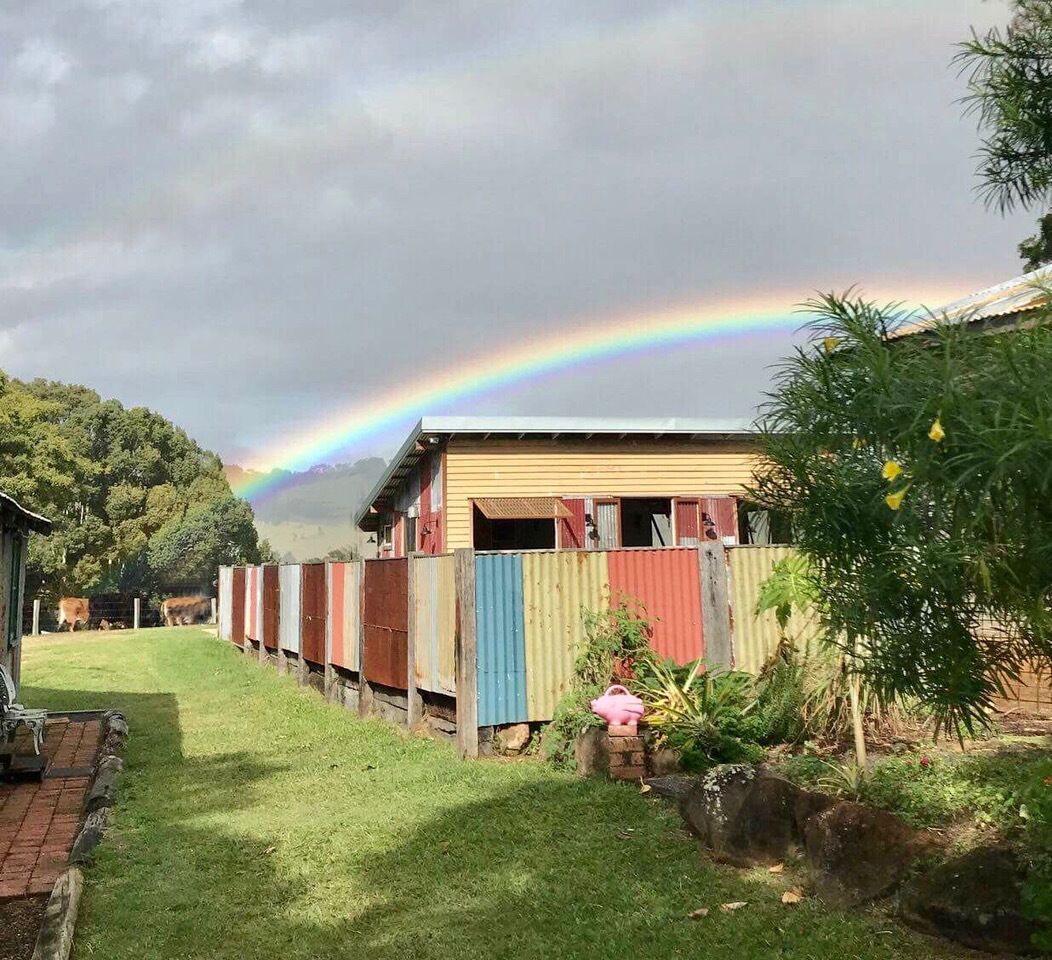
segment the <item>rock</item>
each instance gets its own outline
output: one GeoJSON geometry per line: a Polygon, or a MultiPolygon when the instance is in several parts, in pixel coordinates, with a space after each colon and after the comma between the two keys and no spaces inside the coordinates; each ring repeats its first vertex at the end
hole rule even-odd
{"type": "Polygon", "coordinates": [[[574,750],[577,774],[582,777],[599,776],[605,776],[609,774],[610,758],[609,739],[605,729],[597,728],[589,728],[579,735],[575,741],[574,750]]]}
{"type": "Polygon", "coordinates": [[[805,826],[808,820],[830,808],[838,802],[836,798],[822,793],[800,789],[794,809],[794,822],[797,835],[802,840],[805,835],[805,826]]]}
{"type": "Polygon", "coordinates": [[[517,723],[502,728],[495,733],[495,739],[498,752],[505,754],[519,754],[524,750],[530,741],[531,733],[529,723],[517,723]]]}
{"type": "Polygon", "coordinates": [[[841,801],[810,817],[804,824],[805,849],[816,894],[828,904],[839,907],[850,907],[886,895],[902,882],[914,861],[927,847],[921,836],[893,814],[853,802],[841,801]]]}
{"type": "Polygon", "coordinates": [[[679,802],[687,794],[695,782],[695,778],[685,774],[673,774],[671,775],[647,778],[644,782],[652,788],[653,794],[679,802]]]}
{"type": "Polygon", "coordinates": [[[724,765],[715,768],[697,780],[680,800],[680,812],[700,841],[710,849],[715,859],[741,866],[773,863],[784,859],[796,839],[794,813],[800,789],[788,781],[776,777],[760,775],[749,765],[724,765]]]}
{"type": "Polygon", "coordinates": [[[1012,851],[1002,847],[976,849],[962,856],[945,862],[911,881],[903,891],[900,904],[901,916],[908,922],[972,948],[994,952],[1024,953],[1035,952],[1030,939],[1039,927],[1024,917],[1021,900],[1024,872],[1012,851]]]}

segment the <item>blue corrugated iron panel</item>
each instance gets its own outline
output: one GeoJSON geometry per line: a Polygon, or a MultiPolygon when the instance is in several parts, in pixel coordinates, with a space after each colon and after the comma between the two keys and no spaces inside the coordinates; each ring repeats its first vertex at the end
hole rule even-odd
{"type": "Polygon", "coordinates": [[[478,726],[486,726],[527,721],[527,709],[523,598],[522,558],[518,555],[481,555],[476,557],[476,620],[478,687],[478,726]]]}

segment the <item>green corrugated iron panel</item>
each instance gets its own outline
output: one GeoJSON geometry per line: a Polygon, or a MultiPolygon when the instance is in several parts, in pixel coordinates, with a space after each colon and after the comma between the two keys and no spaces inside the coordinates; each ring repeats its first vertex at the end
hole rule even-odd
{"type": "MultiPolygon", "coordinates": [[[[761,585],[770,575],[775,564],[792,553],[792,548],[785,546],[743,546],[729,549],[730,587],[733,616],[733,636],[734,664],[736,669],[757,674],[777,648],[781,635],[774,612],[768,611],[758,616],[755,612],[761,585]]],[[[808,645],[813,638],[814,628],[809,618],[794,613],[787,626],[787,635],[808,645]]]]}
{"type": "Polygon", "coordinates": [[[413,580],[414,611],[415,663],[416,684],[418,688],[455,697],[456,689],[455,664],[455,627],[456,617],[454,575],[454,558],[450,556],[414,557],[411,561],[411,573],[413,580]]]}
{"type": "Polygon", "coordinates": [[[596,612],[608,607],[609,599],[607,554],[599,552],[562,551],[522,554],[527,708],[529,721],[547,721],[552,719],[555,706],[568,688],[573,672],[573,664],[585,640],[584,611],[596,612]]]}

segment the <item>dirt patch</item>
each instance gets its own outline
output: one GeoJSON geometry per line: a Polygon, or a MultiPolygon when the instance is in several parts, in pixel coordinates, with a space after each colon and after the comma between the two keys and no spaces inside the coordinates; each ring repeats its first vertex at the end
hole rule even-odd
{"type": "Polygon", "coordinates": [[[29,960],[32,956],[48,897],[44,896],[37,896],[10,900],[0,901],[0,960],[29,960]]]}

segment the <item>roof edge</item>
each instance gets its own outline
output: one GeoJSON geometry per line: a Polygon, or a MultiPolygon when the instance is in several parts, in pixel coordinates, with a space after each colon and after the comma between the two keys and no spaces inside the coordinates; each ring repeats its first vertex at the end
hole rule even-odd
{"type": "Polygon", "coordinates": [[[4,506],[20,515],[23,520],[30,529],[43,534],[50,534],[54,525],[51,520],[41,515],[28,510],[12,497],[0,491],[0,505],[4,506]]]}

